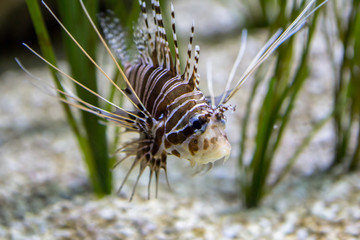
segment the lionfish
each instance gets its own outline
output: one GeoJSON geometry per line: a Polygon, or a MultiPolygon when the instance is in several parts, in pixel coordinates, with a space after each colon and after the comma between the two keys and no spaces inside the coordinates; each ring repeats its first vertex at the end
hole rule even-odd
{"type": "Polygon", "coordinates": [[[139,172],[130,199],[133,197],[139,180],[146,168],[150,170],[148,190],[148,197],[150,197],[150,188],[152,177],[155,172],[156,180],[156,197],[158,190],[158,178],[162,168],[167,181],[167,156],[173,155],[179,158],[188,160],[192,166],[211,164],[220,159],[227,159],[230,154],[231,146],[225,133],[226,121],[225,112],[234,109],[227,103],[256,69],[286,40],[303,27],[308,17],[327,1],[325,1],[314,7],[316,0],[311,0],[285,31],[280,30],[275,33],[259,52],[234,86],[230,88],[234,74],[244,53],[246,40],[246,31],[243,31],[241,47],[222,95],[215,97],[212,91],[212,84],[208,80],[210,96],[206,96],[199,88],[200,77],[198,73],[198,67],[200,48],[197,44],[194,48],[194,59],[192,59],[194,28],[192,23],[184,71],[181,70],[176,30],[174,7],[171,3],[171,25],[173,42],[169,43],[164,26],[159,0],[151,0],[151,17],[148,16],[145,0],[139,0],[142,22],[135,28],[134,41],[138,53],[135,58],[130,55],[127,46],[126,35],[118,20],[110,10],[105,14],[100,14],[99,19],[103,32],[104,38],[89,15],[83,2],[79,0],[83,10],[102,43],[122,76],[126,84],[125,89],[121,89],[87,53],[46,4],[43,3],[54,18],[101,73],[130,101],[133,106],[133,110],[128,110],[116,105],[97,93],[91,90],[49,62],[27,45],[23,44],[45,62],[71,81],[80,86],[112,106],[115,110],[111,112],[92,105],[81,99],[70,92],[56,89],[56,91],[67,96],[69,100],[60,98],[61,101],[96,115],[130,131],[138,132],[139,138],[124,144],[121,148],[126,155],[117,162],[117,164],[133,156],[133,162],[120,187],[119,192],[134,168],[139,165],[139,172]],[[170,49],[170,44],[175,48],[174,54],[170,49]],[[118,63],[116,57],[120,60],[122,67],[118,63]]]}

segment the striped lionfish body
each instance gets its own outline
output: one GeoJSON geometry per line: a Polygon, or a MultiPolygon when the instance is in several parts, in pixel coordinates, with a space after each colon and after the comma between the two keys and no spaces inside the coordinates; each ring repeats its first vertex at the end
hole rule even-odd
{"type": "Polygon", "coordinates": [[[190,161],[191,165],[211,163],[217,160],[229,156],[231,148],[225,133],[225,122],[224,111],[229,108],[223,105],[216,107],[211,105],[199,88],[199,77],[197,70],[200,50],[199,46],[195,46],[195,61],[192,71],[190,67],[190,62],[192,50],[192,42],[194,31],[194,26],[191,27],[191,33],[188,51],[188,58],[184,73],[180,71],[179,51],[177,47],[175,24],[175,16],[173,6],[171,11],[172,21],[172,27],[175,50],[175,57],[172,56],[162,20],[159,1],[152,1],[153,20],[155,27],[154,34],[152,34],[149,25],[145,2],[139,1],[145,26],[137,30],[136,34],[137,38],[136,47],[139,53],[139,57],[132,61],[125,48],[125,42],[120,25],[116,24],[118,20],[112,16],[111,12],[100,17],[100,22],[106,38],[123,64],[126,76],[131,86],[132,90],[128,86],[124,91],[140,108],[135,113],[141,122],[134,122],[134,126],[140,130],[140,142],[137,149],[136,159],[140,164],[140,174],[147,167],[158,176],[159,169],[164,169],[166,174],[166,160],[168,155],[173,155],[190,161]]]}
{"type": "Polygon", "coordinates": [[[159,1],[152,1],[154,33],[151,34],[145,2],[139,1],[142,10],[143,28],[136,29],[136,46],[139,56],[134,60],[129,56],[125,47],[125,39],[118,21],[111,12],[100,17],[100,21],[105,37],[112,47],[123,65],[126,77],[130,84],[124,91],[139,108],[135,113],[136,117],[127,116],[133,119],[132,126],[140,131],[140,136],[134,163],[140,163],[140,176],[146,167],[150,167],[150,179],[153,172],[158,176],[159,170],[164,169],[166,175],[166,163],[168,154],[180,158],[189,160],[192,166],[210,163],[223,158],[229,156],[231,147],[225,133],[225,119],[224,112],[229,108],[223,105],[217,106],[212,106],[199,88],[199,76],[197,72],[197,67],[199,59],[199,46],[195,46],[195,62],[192,70],[190,69],[194,26],[191,27],[191,33],[188,51],[188,57],[184,72],[180,71],[179,51],[177,47],[175,24],[175,16],[173,6],[171,11],[172,21],[172,29],[175,51],[175,57],[172,56],[162,20],[159,1]]]}
{"type": "MultiPolygon", "coordinates": [[[[56,89],[60,94],[66,95],[67,99],[59,98],[64,102],[83,110],[94,114],[127,129],[139,133],[139,138],[128,143],[120,148],[125,155],[117,164],[131,157],[134,159],[132,164],[120,187],[120,191],[129,175],[137,165],[140,170],[131,197],[133,197],[138,181],[147,167],[150,171],[148,192],[154,172],[156,179],[156,195],[157,191],[159,174],[162,168],[167,178],[167,156],[173,155],[179,158],[189,160],[192,166],[209,164],[229,156],[231,147],[227,139],[225,131],[226,119],[223,113],[233,108],[226,104],[261,63],[271,55],[277,47],[299,30],[304,24],[307,18],[326,1],[313,8],[317,0],[311,0],[297,18],[283,31],[279,30],[265,45],[259,52],[239,80],[230,88],[235,71],[238,66],[246,46],[246,31],[243,32],[241,48],[225,87],[223,95],[206,97],[199,88],[198,64],[200,51],[199,45],[194,47],[194,59],[192,64],[192,44],[194,32],[194,23],[191,28],[185,69],[181,72],[175,22],[175,13],[171,4],[172,32],[174,54],[171,52],[163,22],[160,7],[159,0],[151,0],[152,16],[148,16],[144,0],[140,0],[142,23],[136,28],[134,38],[138,56],[132,57],[127,48],[126,38],[117,18],[110,12],[100,15],[100,23],[107,41],[124,68],[120,67],[111,51],[89,15],[82,1],[78,0],[97,34],[122,75],[126,85],[126,89],[121,89],[87,53],[47,6],[45,5],[60,25],[96,67],[134,106],[134,110],[127,110],[111,102],[102,96],[88,88],[50,63],[25,44],[28,48],[44,61],[71,81],[93,94],[103,101],[113,106],[115,110],[110,112],[90,104],[67,91],[56,89]]],[[[211,85],[209,81],[209,91],[211,85]]]]}

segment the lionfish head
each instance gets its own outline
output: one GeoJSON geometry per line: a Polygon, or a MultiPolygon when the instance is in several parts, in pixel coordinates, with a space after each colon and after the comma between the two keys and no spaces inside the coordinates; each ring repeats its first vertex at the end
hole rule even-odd
{"type": "Polygon", "coordinates": [[[214,162],[220,159],[226,159],[230,156],[231,146],[225,133],[226,119],[223,112],[230,108],[223,106],[221,106],[205,113],[200,114],[196,114],[190,118],[188,125],[190,127],[195,131],[180,145],[176,145],[176,149],[180,154],[181,158],[188,159],[193,167],[196,164],[200,165],[214,162]]]}

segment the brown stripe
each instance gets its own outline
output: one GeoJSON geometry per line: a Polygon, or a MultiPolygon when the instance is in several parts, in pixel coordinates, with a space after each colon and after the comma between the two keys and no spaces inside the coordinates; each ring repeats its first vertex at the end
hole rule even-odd
{"type": "Polygon", "coordinates": [[[176,125],[180,119],[186,112],[189,108],[190,109],[196,105],[196,102],[194,101],[190,101],[185,104],[185,105],[181,107],[169,118],[165,124],[166,124],[165,132],[168,133],[172,128],[176,126],[176,125]]]}
{"type": "Polygon", "coordinates": [[[146,79],[144,79],[143,83],[145,86],[144,92],[142,98],[144,104],[146,104],[149,93],[151,88],[153,84],[153,79],[157,79],[159,75],[163,74],[166,71],[158,67],[154,69],[151,72],[150,76],[146,79]]]}
{"type": "MultiPolygon", "coordinates": [[[[184,113],[180,115],[182,116],[179,118],[178,125],[176,127],[177,130],[183,129],[189,123],[191,116],[192,118],[195,114],[203,112],[205,106],[200,104],[201,103],[197,103],[198,106],[194,106],[192,110],[188,110],[184,113]]],[[[170,129],[169,131],[171,131],[170,129]]]]}
{"type": "Polygon", "coordinates": [[[150,89],[147,89],[146,103],[147,107],[149,107],[149,112],[150,110],[150,113],[153,108],[153,104],[156,99],[161,92],[161,90],[162,86],[166,83],[168,79],[172,78],[171,73],[170,75],[169,71],[163,71],[161,72],[165,74],[160,74],[155,77],[157,78],[150,78],[147,80],[151,82],[151,86],[150,89]]]}
{"type": "Polygon", "coordinates": [[[159,116],[166,111],[168,105],[173,102],[173,98],[174,99],[178,96],[186,93],[191,92],[188,85],[181,85],[179,86],[168,93],[165,98],[158,106],[156,110],[156,113],[154,113],[154,116],[159,116]]]}
{"type": "Polygon", "coordinates": [[[176,145],[181,144],[187,139],[183,134],[179,133],[175,132],[177,133],[172,133],[167,136],[168,141],[171,143],[176,145]]]}
{"type": "Polygon", "coordinates": [[[153,67],[147,68],[147,70],[144,75],[143,73],[141,80],[140,78],[139,81],[140,83],[141,81],[141,86],[140,90],[138,94],[140,98],[143,101],[141,102],[145,102],[144,99],[144,95],[146,86],[146,82],[147,82],[151,74],[156,69],[153,67]]]}
{"type": "MultiPolygon", "coordinates": [[[[179,76],[177,76],[167,80],[160,90],[161,91],[157,91],[160,93],[156,98],[156,99],[153,104],[152,109],[153,112],[158,112],[159,105],[160,105],[167,99],[171,101],[167,101],[167,106],[172,102],[174,98],[168,98],[168,94],[172,92],[173,91],[178,91],[178,89],[179,89],[181,85],[185,85],[185,83],[183,83],[179,76]]],[[[183,93],[179,92],[178,93],[178,95],[181,95],[183,93]]]]}
{"type": "Polygon", "coordinates": [[[179,158],[181,157],[181,155],[177,150],[173,150],[171,153],[179,158]]]}

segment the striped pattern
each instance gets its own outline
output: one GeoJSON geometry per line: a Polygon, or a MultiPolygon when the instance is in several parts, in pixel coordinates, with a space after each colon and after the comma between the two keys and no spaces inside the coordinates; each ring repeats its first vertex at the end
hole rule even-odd
{"type": "Polygon", "coordinates": [[[148,190],[148,195],[150,199],[150,188],[153,175],[155,174],[157,195],[160,170],[163,170],[167,180],[167,156],[170,155],[189,160],[192,167],[196,164],[202,166],[206,165],[211,167],[213,162],[229,156],[231,148],[225,133],[226,120],[223,112],[235,109],[224,104],[229,101],[249,77],[275,50],[281,44],[304,26],[307,18],[315,11],[326,2],[326,0],[315,6],[316,0],[311,0],[295,20],[283,31],[279,30],[265,45],[259,52],[240,79],[236,82],[235,87],[231,88],[234,72],[239,64],[245,48],[246,34],[237,58],[228,80],[223,94],[215,98],[213,95],[205,98],[199,87],[198,65],[200,53],[200,47],[196,45],[193,51],[194,22],[191,27],[185,69],[181,73],[175,22],[174,8],[171,4],[171,25],[175,54],[171,54],[169,44],[163,22],[159,1],[151,0],[151,17],[147,14],[145,0],[139,0],[143,22],[135,29],[134,42],[139,55],[134,57],[129,54],[126,42],[127,37],[120,25],[118,20],[111,11],[99,15],[100,24],[107,41],[124,67],[119,66],[114,56],[85,8],[84,3],[80,0],[81,5],[93,28],[109,54],[126,83],[126,89],[121,89],[83,48],[59,20],[47,5],[43,3],[59,24],[84,54],[107,80],[122,94],[126,97],[133,106],[134,110],[128,110],[118,106],[99,94],[85,86],[52,64],[35,51],[25,44],[25,46],[50,66],[72,82],[81,87],[115,109],[111,112],[92,105],[66,90],[54,89],[67,97],[60,100],[79,109],[92,113],[130,131],[137,132],[140,138],[131,141],[120,147],[117,152],[123,153],[123,157],[117,162],[115,166],[128,159],[133,159],[132,164],[121,185],[119,191],[122,189],[130,174],[139,165],[139,172],[130,199],[133,197],[138,181],[146,169],[150,170],[148,190]],[[191,58],[194,50],[194,59],[191,58]]]}
{"type": "Polygon", "coordinates": [[[122,38],[114,29],[113,25],[102,24],[106,38],[122,61],[130,86],[126,90],[130,97],[144,108],[140,111],[135,111],[139,118],[145,117],[146,125],[135,121],[134,127],[141,130],[140,140],[144,139],[146,142],[138,143],[136,159],[133,166],[140,162],[140,177],[146,167],[150,167],[150,174],[149,189],[152,175],[154,171],[157,179],[160,168],[164,169],[166,175],[166,156],[170,154],[189,160],[191,165],[211,163],[230,154],[230,146],[224,131],[226,120],[224,116],[224,112],[233,108],[225,105],[263,61],[274,52],[276,48],[300,29],[311,14],[326,1],[322,3],[314,9],[310,8],[315,4],[316,0],[312,0],[284,32],[279,31],[264,46],[249,66],[234,88],[230,89],[235,71],[244,53],[246,40],[246,31],[243,36],[242,45],[228,80],[223,94],[217,97],[212,96],[205,98],[199,87],[198,65],[200,53],[200,47],[196,45],[194,51],[194,59],[192,59],[194,30],[194,22],[191,27],[185,69],[181,74],[175,20],[174,8],[171,4],[171,21],[173,41],[175,51],[174,58],[171,54],[163,22],[159,1],[155,0],[151,1],[152,18],[155,29],[154,35],[151,34],[146,7],[144,0],[139,0],[145,27],[140,29],[142,40],[135,41],[139,54],[135,64],[130,62],[123,47],[113,43],[121,43],[122,38]],[[194,66],[191,71],[191,62],[194,66]]]}
{"type": "MultiPolygon", "coordinates": [[[[194,89],[194,85],[187,82],[179,75],[175,75],[173,72],[161,67],[156,67],[143,63],[132,65],[126,68],[126,74],[136,93],[146,108],[157,121],[162,115],[167,114],[177,117],[183,112],[181,108],[175,108],[187,100],[194,105],[199,105],[199,107],[205,104],[207,107],[207,103],[201,91],[194,89]],[[176,115],[174,111],[178,112],[176,115]]],[[[200,107],[197,111],[201,111],[200,107]]]]}
{"type": "MultiPolygon", "coordinates": [[[[151,178],[154,172],[157,180],[160,169],[164,170],[166,175],[166,165],[167,155],[174,155],[178,157],[187,159],[194,165],[193,157],[200,151],[201,133],[205,132],[207,126],[215,112],[219,113],[219,109],[214,109],[199,89],[198,65],[200,53],[200,47],[195,45],[194,58],[192,61],[193,40],[195,27],[193,22],[190,31],[190,37],[187,52],[187,59],[183,73],[180,68],[179,51],[176,33],[175,14],[173,5],[171,3],[171,25],[174,50],[174,57],[171,53],[162,17],[159,0],[151,0],[151,17],[147,14],[145,1],[139,0],[143,24],[137,28],[135,35],[135,43],[139,54],[135,61],[131,61],[126,48],[122,30],[112,12],[100,15],[100,21],[105,37],[123,64],[126,76],[130,85],[123,91],[137,104],[142,104],[144,108],[134,112],[142,121],[131,116],[133,127],[140,131],[140,139],[121,151],[127,153],[121,161],[126,159],[131,155],[136,157],[128,175],[136,165],[140,165],[140,172],[138,179],[148,166],[150,171],[149,189],[151,178]],[[191,61],[195,64],[191,70],[191,61]],[[152,16],[152,25],[149,20],[152,16]],[[131,145],[133,151],[128,149],[131,145]],[[152,26],[155,30],[149,30],[152,26]]],[[[209,143],[203,144],[203,148],[209,148],[209,143]]],[[[120,188],[121,189],[128,176],[127,174],[120,188]]],[[[224,121],[223,117],[217,121],[224,121]]]]}

